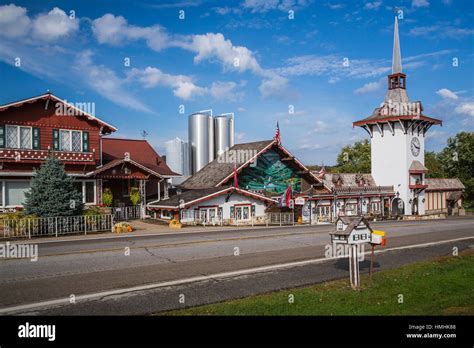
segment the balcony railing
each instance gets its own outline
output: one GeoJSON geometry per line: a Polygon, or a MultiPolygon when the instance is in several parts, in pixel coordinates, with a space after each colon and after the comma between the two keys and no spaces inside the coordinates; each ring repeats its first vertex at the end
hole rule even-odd
{"type": "MultiPolygon", "coordinates": [[[[43,150],[21,149],[0,149],[0,160],[10,160],[18,162],[32,162],[43,161],[47,159],[50,152],[50,150],[43,150]]],[[[58,159],[64,162],[78,162],[82,163],[95,162],[94,152],[80,152],[58,151],[51,151],[58,159]]]]}

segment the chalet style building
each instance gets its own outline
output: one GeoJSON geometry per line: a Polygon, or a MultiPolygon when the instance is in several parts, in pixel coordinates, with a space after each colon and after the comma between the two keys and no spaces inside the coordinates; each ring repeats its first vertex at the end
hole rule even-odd
{"type": "Polygon", "coordinates": [[[49,93],[0,106],[0,205],[3,210],[21,208],[25,199],[24,192],[30,188],[30,181],[36,169],[51,155],[57,157],[65,166],[67,173],[75,178],[75,185],[82,194],[83,202],[87,205],[102,205],[102,191],[107,187],[113,192],[114,206],[130,205],[130,191],[133,186],[140,190],[142,203],[146,203],[146,199],[155,199],[161,196],[167,197],[168,179],[179,175],[170,170],[164,161],[145,140],[115,139],[106,137],[117,130],[114,126],[49,93]]]}
{"type": "Polygon", "coordinates": [[[306,223],[332,222],[339,215],[372,215],[387,216],[391,215],[392,201],[395,194],[392,186],[382,187],[376,186],[371,176],[367,174],[327,174],[323,172],[312,172],[284,147],[277,138],[271,140],[248,143],[237,144],[182,183],[176,193],[169,198],[151,202],[147,206],[149,210],[154,211],[157,218],[181,218],[182,222],[194,222],[198,220],[202,223],[210,223],[223,220],[225,224],[239,224],[263,222],[267,212],[292,212],[294,219],[306,223]],[[282,198],[290,187],[292,206],[287,205],[282,198]],[[246,157],[245,154],[255,154],[246,157]]]}

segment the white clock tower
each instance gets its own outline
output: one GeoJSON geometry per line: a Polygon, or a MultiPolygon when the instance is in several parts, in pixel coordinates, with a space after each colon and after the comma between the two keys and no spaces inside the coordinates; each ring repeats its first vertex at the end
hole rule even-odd
{"type": "Polygon", "coordinates": [[[423,108],[420,101],[410,102],[406,90],[406,75],[402,73],[402,68],[397,16],[395,17],[392,68],[392,72],[388,77],[388,92],[383,103],[375,109],[371,116],[353,123],[353,126],[359,126],[367,131],[371,139],[371,171],[376,184],[382,186],[393,186],[395,193],[395,197],[391,203],[391,215],[421,215],[425,213],[425,199],[424,191],[427,186],[424,181],[427,170],[424,164],[424,142],[426,133],[432,125],[442,124],[441,120],[431,118],[423,114],[423,108]]]}

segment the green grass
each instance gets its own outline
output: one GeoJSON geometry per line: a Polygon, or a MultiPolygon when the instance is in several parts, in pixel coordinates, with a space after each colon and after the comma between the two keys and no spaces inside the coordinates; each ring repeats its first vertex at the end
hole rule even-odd
{"type": "Polygon", "coordinates": [[[445,257],[423,262],[407,265],[397,269],[382,271],[374,274],[372,284],[366,275],[361,278],[362,286],[360,291],[355,291],[350,288],[348,279],[337,280],[308,287],[287,290],[231,301],[198,307],[159,313],[157,315],[474,315],[474,253],[472,250],[455,257],[445,257]],[[290,294],[294,295],[294,303],[290,304],[288,300],[290,294]],[[398,302],[399,294],[403,294],[403,303],[398,302]]]}

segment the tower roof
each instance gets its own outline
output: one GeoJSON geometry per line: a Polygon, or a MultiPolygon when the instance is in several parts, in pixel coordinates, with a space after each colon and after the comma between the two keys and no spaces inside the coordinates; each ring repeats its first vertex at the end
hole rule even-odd
{"type": "Polygon", "coordinates": [[[400,48],[400,44],[398,28],[398,19],[395,15],[394,32],[393,50],[392,65],[392,74],[398,73],[402,73],[401,53],[400,48]]]}
{"type": "Polygon", "coordinates": [[[388,75],[389,83],[389,89],[381,106],[376,108],[370,116],[355,122],[353,122],[353,126],[364,126],[370,124],[384,123],[401,120],[418,120],[423,121],[427,124],[442,124],[441,120],[436,119],[423,115],[423,107],[420,101],[411,102],[406,91],[405,76],[402,71],[401,53],[398,26],[398,19],[396,15],[394,22],[394,36],[393,45],[392,68],[392,73],[388,75]]]}

